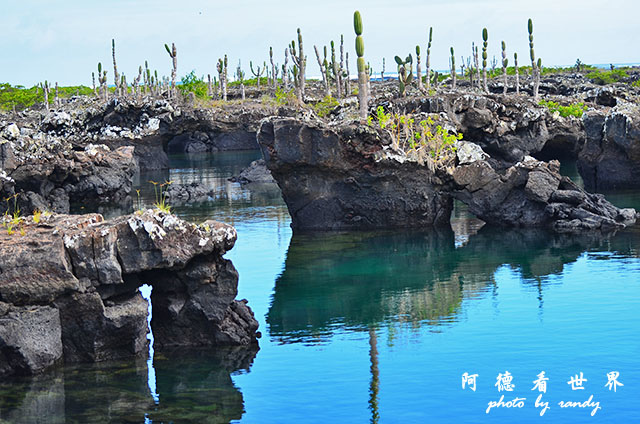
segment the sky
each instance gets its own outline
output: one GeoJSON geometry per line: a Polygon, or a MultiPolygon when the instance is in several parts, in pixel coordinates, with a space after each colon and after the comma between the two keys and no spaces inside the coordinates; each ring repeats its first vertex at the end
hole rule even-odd
{"type": "Polygon", "coordinates": [[[111,39],[115,39],[119,72],[126,74],[130,83],[137,74],[138,67],[148,60],[150,68],[162,75],[170,75],[171,61],[163,45],[175,42],[178,52],[178,77],[195,70],[197,75],[216,74],[216,60],[227,53],[231,75],[240,60],[247,77],[251,76],[248,62],[261,63],[268,60],[269,47],[273,45],[275,62],[283,64],[285,47],[296,37],[296,28],[301,28],[307,61],[307,76],[320,75],[313,46],[323,47],[344,34],[345,50],[349,52],[351,73],[356,74],[353,20],[353,10],[360,10],[363,17],[365,57],[377,74],[385,57],[387,73],[395,71],[393,57],[415,54],[415,46],[419,44],[425,56],[429,26],[433,28],[432,69],[448,69],[449,47],[454,47],[458,67],[462,57],[470,56],[472,41],[481,44],[483,27],[489,31],[488,57],[501,58],[501,40],[506,41],[508,57],[512,65],[514,51],[518,53],[520,65],[528,62],[527,18],[533,18],[535,50],[545,66],[572,65],[578,59],[587,64],[640,62],[640,23],[640,0],[507,0],[353,1],[325,0],[318,2],[279,0],[256,1],[240,0],[223,2],[211,0],[109,0],[100,2],[92,0],[0,0],[0,81],[29,86],[45,80],[63,85],[91,84],[91,71],[97,71],[97,63],[101,61],[112,84],[111,39]]]}

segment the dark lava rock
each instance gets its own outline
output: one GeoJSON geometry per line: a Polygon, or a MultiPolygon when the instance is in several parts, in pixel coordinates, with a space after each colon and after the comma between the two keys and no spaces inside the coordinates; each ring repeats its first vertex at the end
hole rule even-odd
{"type": "Polygon", "coordinates": [[[433,172],[416,161],[387,159],[398,154],[391,147],[391,141],[388,133],[366,126],[347,124],[330,127],[318,121],[289,118],[270,118],[263,121],[258,137],[267,166],[280,187],[291,217],[293,230],[324,230],[411,227],[426,227],[448,224],[453,204],[450,195],[443,191],[443,183],[433,172]]]}
{"type": "Polygon", "coordinates": [[[504,171],[497,171],[486,161],[477,161],[471,164],[458,166],[453,173],[454,180],[458,187],[455,197],[469,206],[469,211],[487,223],[505,226],[534,227],[550,227],[559,232],[576,232],[584,230],[597,230],[608,231],[624,227],[635,222],[637,217],[634,209],[619,209],[604,199],[603,195],[586,193],[569,179],[560,175],[558,161],[542,162],[529,157],[504,171]]]}
{"type": "Polygon", "coordinates": [[[180,203],[178,204],[206,201],[212,193],[212,190],[208,190],[203,184],[197,182],[193,182],[189,184],[171,184],[166,191],[166,194],[173,204],[180,203]]]}
{"type": "Polygon", "coordinates": [[[612,188],[635,188],[640,187],[640,106],[624,102],[606,112],[602,111],[592,111],[585,113],[583,118],[586,135],[586,142],[579,155],[577,166],[586,186],[590,190],[612,188]]]}
{"type": "Polygon", "coordinates": [[[68,362],[108,360],[131,356],[147,350],[147,303],[137,290],[143,284],[152,284],[153,329],[158,346],[207,346],[256,344],[258,324],[245,301],[236,302],[238,275],[230,261],[222,258],[223,254],[233,247],[236,237],[235,228],[212,220],[199,225],[189,224],[171,215],[150,210],[106,221],[98,214],[75,216],[64,215],[42,216],[38,224],[31,217],[21,218],[19,225],[21,232],[10,234],[5,230],[0,235],[0,375],[36,373],[60,360],[68,362]]]}
{"type": "Polygon", "coordinates": [[[267,167],[264,158],[251,162],[249,166],[241,171],[240,175],[229,178],[229,181],[236,182],[241,184],[256,183],[276,183],[271,173],[267,167]]]}
{"type": "MultiPolygon", "coordinates": [[[[114,151],[103,145],[88,145],[84,151],[72,151],[66,154],[23,162],[5,174],[12,180],[10,184],[0,184],[0,196],[6,198],[18,193],[17,205],[21,210],[30,213],[35,210],[50,210],[64,213],[69,212],[69,202],[85,202],[105,203],[130,201],[133,177],[137,169],[132,147],[121,147],[114,151]]],[[[0,211],[6,210],[7,202],[0,205],[0,211]]]]}

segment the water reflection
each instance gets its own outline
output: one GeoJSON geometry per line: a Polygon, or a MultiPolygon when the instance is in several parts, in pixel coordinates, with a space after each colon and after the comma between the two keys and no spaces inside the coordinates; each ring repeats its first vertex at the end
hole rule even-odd
{"type": "Polygon", "coordinates": [[[302,342],[309,343],[328,341],[336,328],[366,329],[384,323],[401,323],[416,327],[427,325],[433,331],[459,320],[463,299],[495,295],[494,276],[497,270],[505,266],[519,274],[522,285],[533,290],[539,301],[539,309],[543,308],[545,287],[554,282],[553,276],[561,273],[566,265],[575,261],[584,253],[611,252],[618,257],[637,257],[640,238],[637,230],[631,229],[616,235],[593,233],[578,235],[557,234],[538,229],[499,229],[484,226],[462,246],[452,231],[439,231],[426,233],[410,232],[332,233],[294,235],[289,246],[284,270],[276,281],[272,304],[267,315],[268,333],[280,343],[302,342]]]}
{"type": "Polygon", "coordinates": [[[213,350],[184,350],[165,351],[155,355],[155,367],[157,375],[157,391],[163,396],[157,405],[149,391],[146,358],[124,361],[110,362],[61,368],[40,376],[0,384],[0,422],[22,423],[109,422],[127,423],[158,422],[172,422],[177,419],[182,423],[223,422],[240,419],[244,411],[243,396],[232,382],[231,375],[240,372],[248,372],[257,351],[252,349],[219,349],[213,350]]]}

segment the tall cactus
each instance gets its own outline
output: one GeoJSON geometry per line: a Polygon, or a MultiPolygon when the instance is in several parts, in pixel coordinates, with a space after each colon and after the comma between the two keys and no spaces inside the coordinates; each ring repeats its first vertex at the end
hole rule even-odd
{"type": "Polygon", "coordinates": [[[324,50],[325,51],[324,60],[321,59],[317,46],[314,45],[314,49],[322,78],[326,96],[330,96],[330,91],[328,79],[327,77],[328,73],[327,67],[328,65],[326,58],[326,46],[324,50]]]}
{"type": "Polygon", "coordinates": [[[518,57],[517,53],[514,53],[514,65],[515,69],[516,89],[516,94],[519,95],[520,93],[519,71],[518,62],[518,57]]]}
{"type": "MultiPolygon", "coordinates": [[[[416,45],[416,75],[418,88],[420,91],[424,91],[422,80],[421,58],[421,54],[420,47],[419,45],[416,45]]],[[[383,60],[383,67],[384,65],[384,58],[383,60]]]]}
{"type": "Polygon", "coordinates": [[[384,74],[386,70],[385,58],[383,58],[382,61],[381,79],[382,83],[383,82],[385,81],[384,76],[384,74]]]}
{"type": "Polygon", "coordinates": [[[284,63],[282,66],[282,83],[286,91],[289,87],[288,75],[288,71],[289,49],[285,47],[285,58],[284,63]]]}
{"type": "Polygon", "coordinates": [[[349,70],[349,54],[347,51],[345,54],[346,75],[346,85],[345,83],[346,89],[346,96],[349,96],[351,93],[350,68],[349,70]]]}
{"type": "Polygon", "coordinates": [[[506,45],[505,41],[501,41],[502,53],[502,60],[503,82],[503,94],[507,95],[507,71],[508,61],[506,53],[506,45]]]}
{"type": "Polygon", "coordinates": [[[533,81],[533,93],[534,101],[538,101],[539,79],[539,70],[537,69],[537,65],[535,57],[534,47],[533,28],[533,24],[532,19],[528,18],[528,23],[529,44],[530,50],[530,57],[532,65],[533,81]]]}
{"type": "Polygon", "coordinates": [[[237,79],[240,83],[241,89],[241,99],[245,101],[245,88],[244,83],[245,73],[242,69],[241,66],[241,62],[239,61],[237,66],[236,75],[237,79]]]}
{"type": "Polygon", "coordinates": [[[479,60],[479,48],[477,45],[471,44],[474,49],[474,59],[476,76],[477,88],[479,91],[481,88],[481,76],[479,60]]]}
{"type": "Polygon", "coordinates": [[[94,94],[97,98],[98,95],[96,85],[95,74],[96,73],[92,72],[92,86],[94,93],[94,94]]]}
{"type": "Polygon", "coordinates": [[[260,87],[260,83],[261,77],[264,72],[266,68],[266,63],[263,63],[263,67],[256,66],[256,67],[255,71],[253,67],[251,60],[250,63],[250,69],[252,73],[257,79],[257,88],[259,91],[260,87]]]}
{"type": "Polygon", "coordinates": [[[227,73],[227,68],[228,64],[227,55],[225,55],[223,59],[219,59],[217,65],[217,70],[219,75],[220,85],[220,93],[223,101],[227,101],[227,86],[228,82],[227,73]]]}
{"type": "MultiPolygon", "coordinates": [[[[426,86],[427,92],[430,88],[430,53],[432,41],[433,28],[431,27],[430,26],[429,32],[429,36],[427,48],[426,63],[426,86]]],[[[422,78],[421,75],[420,78],[422,78]]]]}
{"type": "Polygon", "coordinates": [[[335,50],[335,45],[333,39],[330,44],[331,46],[331,67],[333,72],[333,76],[336,83],[337,93],[337,98],[342,98],[341,75],[342,71],[339,67],[339,64],[336,59],[335,50]]]}
{"type": "Polygon", "coordinates": [[[343,83],[344,73],[344,37],[341,33],[340,52],[339,75],[339,84],[341,88],[341,90],[343,90],[344,97],[348,97],[348,90],[347,92],[345,85],[347,85],[343,83]]]}
{"type": "Polygon", "coordinates": [[[173,42],[171,48],[166,44],[164,45],[167,52],[172,59],[172,63],[171,80],[170,97],[175,97],[176,91],[177,66],[177,51],[176,47],[173,42]]]}
{"type": "Polygon", "coordinates": [[[454,49],[452,46],[450,49],[451,56],[450,60],[451,64],[452,87],[455,91],[456,87],[456,71],[455,56],[454,49]]]}
{"type": "Polygon", "coordinates": [[[406,90],[407,86],[411,84],[413,77],[412,71],[412,67],[413,59],[410,53],[404,61],[399,56],[395,56],[395,60],[397,64],[398,68],[398,77],[400,94],[402,97],[406,97],[406,90]]]}
{"type": "Polygon", "coordinates": [[[354,11],[354,29],[356,36],[355,44],[357,56],[358,82],[358,96],[360,117],[361,121],[366,121],[368,114],[368,108],[369,94],[367,91],[367,82],[368,78],[366,72],[366,68],[364,56],[364,44],[362,36],[363,28],[361,15],[359,11],[354,11]]]}
{"type": "Polygon", "coordinates": [[[277,86],[277,69],[273,59],[273,49],[271,46],[269,49],[269,55],[271,67],[271,73],[272,78],[271,80],[272,88],[275,92],[275,90],[277,86]]]}
{"type": "Polygon", "coordinates": [[[43,90],[45,111],[49,112],[49,85],[47,80],[46,79],[43,85],[41,82],[41,86],[43,90]]]}
{"type": "Polygon", "coordinates": [[[483,42],[482,56],[483,62],[483,88],[485,92],[488,92],[487,83],[487,74],[486,70],[487,66],[487,58],[488,36],[488,32],[486,28],[483,28],[482,34],[483,42]]]}
{"type": "Polygon", "coordinates": [[[116,61],[115,42],[114,38],[113,40],[112,38],[112,55],[114,71],[115,92],[116,96],[120,96],[120,85],[121,81],[120,76],[118,72],[116,61]]]}
{"type": "Polygon", "coordinates": [[[306,57],[303,50],[303,42],[300,28],[297,29],[298,39],[298,47],[296,51],[296,46],[295,41],[291,41],[290,49],[291,57],[294,64],[298,68],[295,76],[298,80],[297,89],[299,102],[303,103],[305,93],[306,71],[306,57]]]}

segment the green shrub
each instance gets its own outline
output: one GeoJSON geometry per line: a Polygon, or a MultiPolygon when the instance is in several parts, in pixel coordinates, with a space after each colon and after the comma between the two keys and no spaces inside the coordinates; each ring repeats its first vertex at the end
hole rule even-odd
{"type": "Polygon", "coordinates": [[[311,106],[315,112],[318,116],[323,118],[328,116],[339,104],[337,100],[330,95],[327,95],[319,102],[311,106]]]}
{"type": "Polygon", "coordinates": [[[182,78],[180,83],[178,86],[179,89],[184,95],[192,91],[197,98],[205,99],[208,98],[208,86],[203,77],[198,78],[194,71],[191,72],[183,77],[182,78]]]}
{"type": "Polygon", "coordinates": [[[600,70],[587,74],[586,77],[592,80],[595,84],[602,85],[610,84],[621,81],[629,76],[624,69],[613,69],[615,70],[605,71],[600,70]]]}
{"type": "MultiPolygon", "coordinates": [[[[23,110],[36,104],[44,102],[44,94],[41,88],[34,86],[29,88],[19,85],[12,86],[7,83],[0,83],[0,110],[10,111],[14,109],[19,110],[23,110]]],[[[70,86],[68,87],[58,87],[59,98],[68,98],[77,94],[84,95],[93,95],[93,89],[83,86],[70,86]]],[[[49,103],[52,104],[55,98],[55,89],[51,88],[49,98],[49,103]]]]}
{"type": "Polygon", "coordinates": [[[581,103],[572,104],[565,106],[561,105],[557,102],[541,100],[539,104],[544,106],[548,108],[551,113],[559,112],[560,116],[565,117],[572,116],[580,118],[583,114],[588,108],[584,103],[580,102],[581,103]]]}
{"type": "Polygon", "coordinates": [[[385,113],[383,106],[378,106],[375,118],[369,117],[367,122],[369,126],[376,124],[381,128],[386,130],[390,133],[394,146],[408,154],[416,154],[419,162],[423,163],[427,162],[431,166],[445,165],[455,157],[456,141],[463,138],[462,133],[450,134],[448,130],[444,128],[430,117],[417,122],[410,114],[397,114],[385,113]]]}

